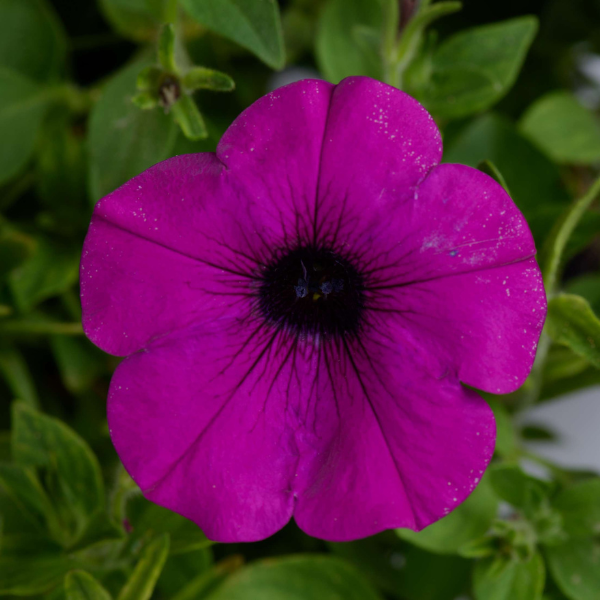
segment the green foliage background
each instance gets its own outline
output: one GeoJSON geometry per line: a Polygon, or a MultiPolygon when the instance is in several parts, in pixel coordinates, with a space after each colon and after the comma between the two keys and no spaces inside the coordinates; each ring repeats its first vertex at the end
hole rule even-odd
{"type": "Polygon", "coordinates": [[[600,478],[594,473],[569,471],[547,463],[524,449],[526,439],[552,439],[551,431],[519,427],[516,417],[524,408],[600,382],[600,217],[595,202],[600,190],[600,84],[587,80],[581,64],[600,49],[600,2],[596,0],[531,0],[465,3],[420,0],[149,0],[0,0],[0,596],[69,600],[242,600],[346,599],[351,600],[597,600],[600,596],[600,478]],[[504,184],[532,226],[549,300],[549,316],[532,374],[520,391],[505,397],[486,396],[496,415],[499,435],[494,461],[475,493],[452,514],[420,533],[400,529],[352,543],[328,543],[305,536],[293,523],[267,541],[251,544],[213,545],[194,524],[145,500],[119,463],[109,439],[104,410],[108,384],[117,360],[94,348],[82,334],[77,284],[80,250],[95,201],[147,167],[176,154],[213,150],[222,133],[240,112],[274,85],[274,72],[299,66],[334,82],[356,73],[382,79],[414,95],[432,112],[444,135],[445,160],[477,166],[504,184]],[[524,459],[539,464],[538,478],[523,472],[524,459]],[[585,90],[587,109],[573,92],[585,90]]]}

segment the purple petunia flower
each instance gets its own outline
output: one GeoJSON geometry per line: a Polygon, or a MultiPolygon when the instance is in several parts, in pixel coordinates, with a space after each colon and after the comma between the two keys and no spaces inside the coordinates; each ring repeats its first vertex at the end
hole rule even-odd
{"type": "Polygon", "coordinates": [[[329,540],[350,540],[395,527],[420,529],[450,512],[475,489],[493,453],[495,420],[485,401],[461,383],[494,393],[508,393],[519,387],[529,373],[546,313],[546,301],[531,234],[523,217],[501,185],[471,167],[440,163],[443,145],[435,123],[418,102],[398,90],[368,78],[353,77],[336,85],[308,79],[276,90],[249,107],[225,133],[215,153],[177,156],[146,171],[97,203],[84,248],[80,277],[85,331],[93,342],[109,353],[127,357],[115,371],[109,394],[108,415],[112,439],[123,463],[146,497],[195,521],[212,540],[249,541],[268,537],[294,517],[304,532],[329,540]]]}

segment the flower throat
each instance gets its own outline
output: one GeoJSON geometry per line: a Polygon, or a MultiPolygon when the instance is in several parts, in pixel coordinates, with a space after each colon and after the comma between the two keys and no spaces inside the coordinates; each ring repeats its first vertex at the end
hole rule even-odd
{"type": "Polygon", "coordinates": [[[351,262],[342,256],[331,250],[312,246],[302,246],[279,255],[263,270],[259,292],[259,309],[265,319],[274,324],[286,328],[300,337],[320,335],[324,338],[358,333],[365,304],[363,277],[351,262]]]}

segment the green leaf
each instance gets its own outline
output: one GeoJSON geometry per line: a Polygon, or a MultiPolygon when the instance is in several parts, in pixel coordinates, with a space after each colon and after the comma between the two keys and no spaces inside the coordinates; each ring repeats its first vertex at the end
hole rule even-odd
{"type": "Polygon", "coordinates": [[[0,371],[15,398],[21,400],[31,407],[36,409],[39,405],[39,401],[32,375],[24,358],[16,346],[5,342],[0,345],[0,371]]]}
{"type": "Polygon", "coordinates": [[[60,554],[39,555],[31,554],[27,556],[0,556],[0,595],[8,595],[29,596],[44,593],[60,583],[68,571],[78,566],[77,562],[60,554]]]}
{"type": "Polygon", "coordinates": [[[543,482],[524,473],[519,466],[508,464],[495,464],[488,469],[488,474],[491,486],[498,497],[516,508],[523,509],[527,509],[531,507],[536,503],[538,498],[546,495],[546,488],[543,482]]]}
{"type": "Polygon", "coordinates": [[[64,245],[47,238],[38,237],[36,241],[34,253],[29,259],[11,273],[9,283],[17,305],[21,311],[28,312],[41,301],[59,294],[69,289],[78,280],[79,262],[80,254],[78,249],[64,245]]]}
{"type": "Polygon", "coordinates": [[[183,86],[191,91],[199,89],[207,89],[213,91],[231,91],[236,87],[233,79],[226,74],[215,70],[202,67],[194,67],[186,73],[182,79],[183,86]]]}
{"type": "Polygon", "coordinates": [[[73,393],[80,393],[90,388],[104,369],[104,362],[103,353],[86,339],[63,335],[61,336],[51,336],[50,341],[55,359],[58,365],[62,380],[66,388],[73,393]]]}
{"type": "Polygon", "coordinates": [[[26,259],[30,257],[35,247],[35,243],[32,238],[18,231],[5,226],[0,233],[0,279],[2,279],[16,267],[23,263],[26,259]]]}
{"type": "Polygon", "coordinates": [[[565,283],[565,292],[581,296],[587,300],[596,314],[600,313],[600,274],[586,274],[578,277],[570,279],[565,283]]]}
{"type": "Polygon", "coordinates": [[[507,184],[499,169],[495,166],[493,162],[489,160],[484,160],[479,164],[477,168],[484,173],[491,177],[504,188],[504,189],[510,196],[510,192],[507,184]]]}
{"type": "Polygon", "coordinates": [[[419,532],[415,532],[407,529],[397,529],[396,531],[401,538],[429,551],[443,553],[458,553],[462,546],[482,536],[490,527],[497,511],[497,500],[492,490],[488,479],[485,475],[481,482],[472,494],[450,514],[419,532]]]}
{"type": "Polygon", "coordinates": [[[573,203],[566,211],[561,218],[555,225],[543,248],[541,264],[547,293],[550,298],[556,291],[558,284],[566,246],[579,223],[591,205],[600,193],[600,177],[592,185],[584,196],[573,203]]]}
{"type": "Polygon", "coordinates": [[[85,442],[61,421],[41,414],[21,403],[15,403],[13,411],[12,455],[14,460],[19,464],[26,467],[44,467],[57,476],[58,507],[72,515],[75,520],[75,539],[85,529],[90,517],[104,506],[104,490],[98,461],[85,442]]]}
{"type": "Polygon", "coordinates": [[[154,164],[168,158],[177,138],[178,129],[171,117],[160,111],[142,111],[130,101],[135,92],[137,75],[150,62],[146,60],[134,63],[121,70],[105,87],[101,97],[92,110],[89,126],[89,148],[90,161],[89,166],[90,194],[95,201],[99,199],[154,164]]]}
{"type": "Polygon", "coordinates": [[[549,336],[556,342],[570,347],[574,352],[583,357],[596,367],[600,369],[600,320],[593,312],[588,302],[581,297],[569,294],[561,294],[549,300],[546,326],[546,330],[549,336]]]}
{"type": "Polygon", "coordinates": [[[161,66],[168,72],[173,73],[177,73],[177,67],[175,63],[175,29],[172,23],[168,23],[162,28],[158,44],[158,60],[161,66]]]}
{"type": "Polygon", "coordinates": [[[278,5],[275,0],[182,0],[182,4],[191,17],[215,32],[233,41],[252,52],[273,69],[282,69],[285,63],[285,58],[281,22],[278,5]]]}
{"type": "Polygon", "coordinates": [[[242,566],[242,559],[234,555],[226,559],[193,579],[180,590],[172,600],[196,600],[207,597],[207,595],[218,587],[225,579],[228,576],[242,566]]]}
{"type": "Polygon", "coordinates": [[[519,125],[521,132],[557,163],[578,164],[588,164],[600,161],[600,123],[595,115],[590,111],[582,106],[571,93],[562,91],[549,94],[536,101],[526,112],[522,118],[519,125]]]}
{"type": "Polygon", "coordinates": [[[530,142],[520,135],[513,124],[507,118],[494,114],[488,114],[474,120],[445,143],[444,162],[465,164],[475,167],[487,160],[491,161],[502,174],[511,193],[512,198],[523,213],[529,224],[539,247],[558,218],[569,202],[569,197],[563,188],[558,168],[530,142]]]}
{"type": "Polygon", "coordinates": [[[458,118],[487,109],[503,97],[514,83],[537,30],[537,20],[533,17],[522,17],[515,19],[462,31],[456,34],[442,44],[435,53],[433,59],[431,79],[428,86],[418,95],[428,109],[439,117],[458,118]]]}
{"type": "Polygon", "coordinates": [[[567,597],[573,600],[597,600],[600,595],[600,543],[590,538],[586,539],[575,539],[558,546],[546,547],[546,555],[550,572],[553,578],[567,597]]]}
{"type": "Polygon", "coordinates": [[[271,600],[309,599],[330,600],[380,600],[380,596],[363,577],[358,571],[340,559],[325,555],[311,554],[272,559],[257,562],[235,572],[213,593],[208,596],[208,600],[246,600],[250,598],[267,598],[271,600]]]}
{"type": "Polygon", "coordinates": [[[510,415],[503,404],[499,400],[486,398],[487,401],[494,414],[496,425],[496,446],[495,450],[497,454],[505,458],[509,458],[518,454],[518,443],[517,434],[515,430],[513,422],[510,415]]]}
{"type": "Polygon", "coordinates": [[[571,537],[587,537],[600,534],[600,478],[593,478],[573,485],[560,492],[553,501],[553,505],[562,515],[564,531],[571,537]]]}
{"type": "Polygon", "coordinates": [[[541,600],[545,582],[545,567],[542,557],[537,553],[528,561],[524,562],[503,559],[503,564],[499,564],[499,559],[491,558],[477,562],[473,574],[473,588],[475,600],[541,600]]]}
{"type": "Polygon", "coordinates": [[[40,82],[56,79],[63,69],[66,50],[65,33],[50,4],[44,0],[0,0],[0,66],[40,82]]]}
{"type": "Polygon", "coordinates": [[[67,600],[111,600],[111,596],[93,576],[86,572],[81,570],[74,570],[67,574],[65,578],[65,588],[67,600]]]}
{"type": "Polygon", "coordinates": [[[3,489],[13,500],[20,510],[28,519],[39,527],[46,524],[46,519],[52,519],[52,509],[50,501],[35,474],[31,469],[27,469],[17,465],[0,463],[0,483],[3,489]]]}
{"type": "Polygon", "coordinates": [[[154,41],[161,24],[174,21],[176,16],[176,4],[171,0],[100,0],[99,4],[104,15],[115,30],[125,37],[138,41],[154,41]]]}
{"type": "Polygon", "coordinates": [[[0,68],[0,138],[3,142],[0,146],[0,183],[6,181],[16,174],[27,163],[33,152],[41,123],[46,110],[46,105],[50,98],[48,93],[36,83],[14,72],[4,68],[0,68]]]}
{"type": "Polygon", "coordinates": [[[333,83],[337,83],[345,77],[353,75],[364,75],[379,79],[383,77],[381,61],[378,56],[373,56],[371,49],[356,43],[355,34],[349,35],[358,27],[381,31],[382,25],[382,11],[380,3],[374,0],[329,0],[323,8],[318,22],[315,51],[318,65],[325,78],[333,83]]]}
{"type": "Polygon", "coordinates": [[[169,552],[169,534],[162,534],[154,539],[143,549],[139,560],[131,576],[118,596],[118,600],[149,600],[159,577],[169,552]]]}
{"type": "Polygon", "coordinates": [[[193,141],[208,138],[208,132],[201,114],[196,104],[191,96],[184,94],[173,104],[171,108],[174,120],[180,127],[185,137],[193,141]]]}

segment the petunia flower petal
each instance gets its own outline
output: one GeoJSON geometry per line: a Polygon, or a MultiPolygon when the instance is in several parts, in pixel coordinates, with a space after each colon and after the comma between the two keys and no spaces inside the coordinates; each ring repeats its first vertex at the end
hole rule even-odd
{"type": "MultiPolygon", "coordinates": [[[[143,347],[153,339],[195,322],[217,318],[225,311],[232,317],[243,294],[234,294],[252,279],[275,248],[286,246],[301,233],[303,215],[312,215],[322,140],[332,87],[326,82],[307,80],[285,87],[259,100],[240,115],[221,140],[217,153],[224,162],[212,154],[184,155],[162,162],[130,181],[97,203],[83,251],[81,273],[84,329],[89,338],[107,352],[125,356],[143,347]],[[286,150],[295,147],[293,157],[286,150]]],[[[304,226],[312,228],[312,220],[308,216],[304,226]]]]}
{"type": "Polygon", "coordinates": [[[210,539],[221,541],[251,541],[265,538],[281,528],[292,516],[294,497],[292,487],[298,455],[295,439],[302,389],[298,381],[308,382],[309,373],[302,369],[315,366],[292,358],[298,344],[286,344],[282,333],[248,317],[244,322],[229,318],[168,337],[125,359],[117,369],[111,383],[108,405],[108,419],[113,442],[125,467],[149,499],[175,511],[196,522],[210,539]]]}
{"type": "Polygon", "coordinates": [[[350,77],[342,81],[334,90],[323,142],[315,221],[315,232],[319,240],[341,245],[358,241],[373,242],[373,226],[377,231],[388,221],[391,213],[401,210],[412,200],[416,188],[432,167],[438,164],[442,155],[441,136],[433,119],[418,102],[406,94],[386,84],[364,77],[350,77]]]}
{"type": "Polygon", "coordinates": [[[301,478],[295,517],[300,527],[311,535],[329,540],[344,541],[371,535],[387,528],[405,527],[417,530],[446,515],[467,497],[477,485],[493,453],[495,434],[494,417],[486,402],[475,393],[462,387],[452,372],[443,372],[439,363],[425,356],[403,328],[388,319],[369,331],[362,341],[344,342],[338,361],[332,359],[331,364],[336,365],[330,391],[327,395],[322,385],[313,436],[307,428],[299,446],[303,460],[298,470],[301,478]]]}

